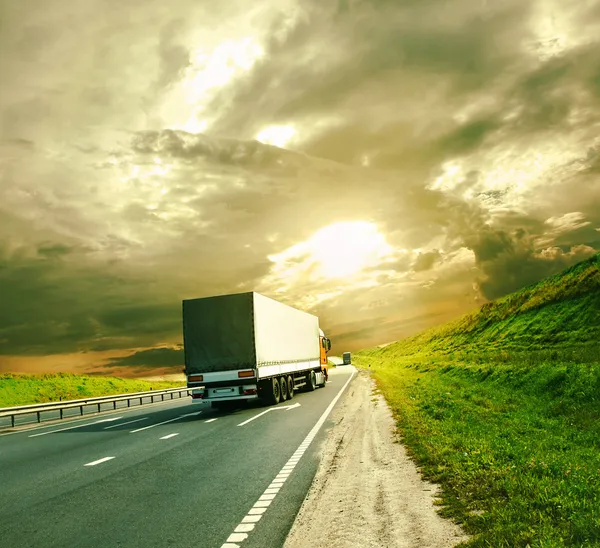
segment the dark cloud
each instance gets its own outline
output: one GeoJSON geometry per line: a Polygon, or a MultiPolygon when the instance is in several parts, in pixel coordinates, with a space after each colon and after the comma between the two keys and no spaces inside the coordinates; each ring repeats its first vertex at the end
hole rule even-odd
{"type": "Polygon", "coordinates": [[[568,267],[593,255],[597,252],[594,248],[583,245],[574,246],[567,250],[554,246],[538,251],[532,238],[525,231],[521,230],[511,234],[501,231],[491,231],[479,235],[477,242],[473,243],[473,248],[478,266],[484,276],[478,281],[479,289],[485,298],[492,300],[539,281],[543,278],[560,272],[568,267]]]}
{"type": "Polygon", "coordinates": [[[157,87],[162,88],[167,87],[175,81],[179,80],[183,71],[190,65],[190,52],[187,46],[180,41],[185,32],[187,24],[185,18],[181,17],[170,21],[161,29],[160,43],[159,47],[160,71],[157,81],[157,87]]]}
{"type": "Polygon", "coordinates": [[[48,258],[58,258],[71,253],[72,249],[68,246],[61,244],[44,243],[39,246],[36,252],[41,256],[48,258]]]}
{"type": "Polygon", "coordinates": [[[103,271],[89,266],[79,268],[76,262],[86,258],[81,255],[67,258],[75,263],[68,263],[63,252],[56,253],[57,246],[49,255],[54,260],[48,261],[47,254],[37,257],[23,249],[10,253],[4,248],[0,254],[0,284],[2,288],[2,313],[0,317],[0,355],[38,355],[86,350],[129,348],[137,343],[151,345],[162,338],[179,336],[180,328],[179,308],[175,295],[157,295],[152,292],[152,280],[121,277],[107,268],[103,271]]]}
{"type": "Polygon", "coordinates": [[[123,357],[110,359],[110,366],[118,367],[119,366],[144,366],[149,368],[158,367],[180,367],[184,365],[184,352],[182,348],[176,348],[160,347],[147,350],[138,351],[130,355],[123,357]]]}
{"type": "Polygon", "coordinates": [[[315,167],[315,162],[296,153],[255,141],[243,141],[232,139],[212,138],[202,134],[192,134],[183,131],[163,130],[141,132],[134,137],[132,145],[133,150],[143,154],[164,155],[189,161],[208,160],[218,165],[229,166],[238,166],[257,169],[270,169],[288,176],[297,174],[297,170],[308,165],[315,167]]]}
{"type": "Polygon", "coordinates": [[[424,271],[431,270],[437,261],[440,257],[440,254],[438,250],[435,250],[430,252],[424,253],[419,253],[414,263],[413,268],[415,272],[420,272],[424,271]]]}
{"type": "Polygon", "coordinates": [[[463,125],[441,138],[435,147],[445,151],[446,155],[456,156],[470,152],[482,145],[488,135],[498,129],[501,125],[498,120],[491,118],[485,118],[477,120],[471,121],[463,125]]]}

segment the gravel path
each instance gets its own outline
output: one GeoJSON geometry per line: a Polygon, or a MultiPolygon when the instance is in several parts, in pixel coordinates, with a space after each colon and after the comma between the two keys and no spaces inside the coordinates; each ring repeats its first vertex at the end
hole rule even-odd
{"type": "Polygon", "coordinates": [[[322,459],[313,484],[290,532],[284,548],[372,548],[421,547],[442,548],[454,546],[467,538],[458,526],[438,515],[435,510],[436,486],[422,480],[414,463],[409,459],[403,446],[396,441],[394,422],[390,410],[382,396],[372,394],[375,386],[367,373],[360,371],[330,417],[335,423],[324,444],[322,459]]]}

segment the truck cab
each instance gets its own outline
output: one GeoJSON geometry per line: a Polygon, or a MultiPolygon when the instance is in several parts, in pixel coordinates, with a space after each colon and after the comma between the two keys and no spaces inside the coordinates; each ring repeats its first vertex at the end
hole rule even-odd
{"type": "Polygon", "coordinates": [[[327,354],[331,348],[331,341],[325,335],[322,329],[319,329],[320,355],[320,360],[321,368],[324,373],[326,378],[328,378],[328,361],[327,354]]]}

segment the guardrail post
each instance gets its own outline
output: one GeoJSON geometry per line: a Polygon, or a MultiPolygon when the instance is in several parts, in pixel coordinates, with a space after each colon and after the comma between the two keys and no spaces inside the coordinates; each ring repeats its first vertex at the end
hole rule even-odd
{"type": "Polygon", "coordinates": [[[80,415],[83,416],[83,405],[81,405],[80,408],[80,415]]]}
{"type": "Polygon", "coordinates": [[[130,407],[131,403],[131,399],[128,398],[127,401],[127,407],[130,407]]]}
{"type": "Polygon", "coordinates": [[[102,403],[99,403],[97,404],[98,408],[98,412],[100,412],[101,404],[102,403]]]}
{"type": "Polygon", "coordinates": [[[39,424],[41,422],[41,418],[40,416],[41,414],[38,410],[37,415],[37,420],[39,424]]]}
{"type": "Polygon", "coordinates": [[[117,407],[116,404],[117,402],[115,401],[117,400],[113,401],[113,409],[117,410],[116,409],[117,407]]]}
{"type": "Polygon", "coordinates": [[[140,407],[142,404],[142,397],[140,397],[140,407]]]}
{"type": "Polygon", "coordinates": [[[14,429],[15,423],[15,415],[11,415],[11,425],[14,429]]]}
{"type": "Polygon", "coordinates": [[[60,419],[63,419],[63,411],[64,411],[62,407],[60,410],[60,419]]]}

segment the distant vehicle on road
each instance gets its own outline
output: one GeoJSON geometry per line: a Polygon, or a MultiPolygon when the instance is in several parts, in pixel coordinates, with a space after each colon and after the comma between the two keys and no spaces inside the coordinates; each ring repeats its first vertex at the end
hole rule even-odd
{"type": "Polygon", "coordinates": [[[344,352],[342,358],[343,356],[343,364],[346,365],[350,365],[351,363],[351,353],[349,352],[344,352]]]}
{"type": "Polygon", "coordinates": [[[325,386],[328,376],[327,354],[331,348],[331,342],[320,328],[317,317],[254,292],[241,293],[186,300],[182,302],[185,371],[188,388],[192,389],[193,401],[212,403],[213,407],[219,407],[225,402],[260,398],[270,405],[292,398],[297,390],[313,391],[319,386],[325,386]]]}

